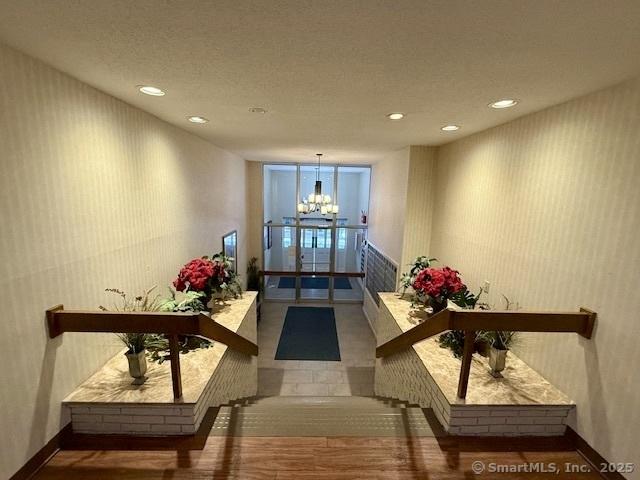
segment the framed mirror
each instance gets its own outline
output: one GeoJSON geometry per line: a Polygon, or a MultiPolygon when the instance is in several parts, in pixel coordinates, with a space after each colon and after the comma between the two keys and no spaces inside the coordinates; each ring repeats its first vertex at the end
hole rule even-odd
{"type": "Polygon", "coordinates": [[[237,273],[237,231],[235,230],[224,235],[222,241],[222,250],[225,256],[230,257],[233,271],[237,273]]]}

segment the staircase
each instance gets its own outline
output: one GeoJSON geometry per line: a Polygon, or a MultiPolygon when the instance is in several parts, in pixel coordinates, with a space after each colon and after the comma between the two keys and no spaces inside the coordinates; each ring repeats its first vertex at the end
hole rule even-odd
{"type": "Polygon", "coordinates": [[[288,437],[359,437],[382,436],[386,437],[435,436],[425,415],[430,413],[418,407],[399,402],[368,397],[293,397],[280,396],[250,399],[227,406],[220,407],[210,435],[215,436],[288,437]]]}

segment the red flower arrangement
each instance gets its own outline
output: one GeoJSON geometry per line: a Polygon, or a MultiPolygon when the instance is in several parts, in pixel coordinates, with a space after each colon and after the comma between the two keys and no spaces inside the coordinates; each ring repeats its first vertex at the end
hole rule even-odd
{"type": "Polygon", "coordinates": [[[466,288],[459,276],[459,272],[446,266],[441,268],[437,268],[429,267],[422,270],[417,274],[411,285],[418,294],[426,295],[432,298],[437,304],[446,303],[446,300],[454,294],[466,289],[466,288]]]}
{"type": "Polygon", "coordinates": [[[213,293],[227,294],[228,293],[236,297],[242,292],[235,272],[231,269],[231,265],[228,258],[221,254],[217,254],[211,259],[208,257],[197,258],[192,260],[182,267],[178,275],[173,284],[177,291],[196,291],[204,293],[203,302],[206,307],[212,297],[213,293]]]}
{"type": "Polygon", "coordinates": [[[184,266],[180,271],[177,278],[172,282],[177,291],[183,291],[187,290],[204,291],[206,288],[209,281],[214,275],[217,269],[215,264],[207,258],[199,258],[191,261],[184,266]]]}

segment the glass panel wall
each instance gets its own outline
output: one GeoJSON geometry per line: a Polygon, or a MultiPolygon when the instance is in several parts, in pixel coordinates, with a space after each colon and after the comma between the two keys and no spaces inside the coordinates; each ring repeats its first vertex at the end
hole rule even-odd
{"type": "MultiPolygon", "coordinates": [[[[275,226],[271,223],[267,223],[263,228],[263,243],[264,271],[289,272],[296,273],[296,245],[297,239],[295,226],[275,226]]],[[[264,279],[265,295],[267,299],[282,299],[295,300],[295,276],[287,276],[279,274],[277,275],[265,275],[264,279]]]]}
{"type": "Polygon", "coordinates": [[[334,277],[330,274],[335,272],[356,274],[363,271],[362,245],[366,237],[368,216],[370,167],[359,167],[316,165],[264,165],[264,270],[274,273],[265,275],[266,299],[301,300],[332,300],[361,301],[363,297],[362,279],[357,277],[334,277]],[[328,211],[324,216],[320,209],[313,211],[313,206],[321,194],[322,204],[328,211]],[[340,206],[337,214],[330,213],[336,203],[340,206]],[[305,214],[297,205],[306,201],[303,211],[312,210],[305,214]],[[315,276],[300,276],[304,272],[316,272],[315,276]],[[319,193],[316,188],[316,181],[321,182],[319,193]]]}
{"type": "Polygon", "coordinates": [[[264,185],[263,189],[264,223],[271,222],[276,225],[285,223],[284,218],[295,218],[296,214],[296,183],[297,169],[296,165],[264,165],[263,174],[263,179],[264,185]]]}
{"type": "MultiPolygon", "coordinates": [[[[336,239],[335,262],[333,272],[339,272],[358,273],[364,271],[364,244],[367,232],[366,228],[348,227],[336,227],[336,239]]],[[[357,277],[336,277],[334,283],[334,299],[339,300],[356,300],[361,301],[363,298],[363,283],[361,278],[357,277]]]]}
{"type": "Polygon", "coordinates": [[[370,173],[371,171],[369,167],[346,167],[338,166],[337,199],[340,208],[340,212],[338,216],[339,224],[348,225],[363,225],[367,223],[368,218],[370,183],[370,173]]]}

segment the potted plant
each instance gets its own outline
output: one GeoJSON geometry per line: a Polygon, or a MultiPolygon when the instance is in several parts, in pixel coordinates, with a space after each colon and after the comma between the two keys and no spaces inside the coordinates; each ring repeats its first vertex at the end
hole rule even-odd
{"type": "MultiPolygon", "coordinates": [[[[489,361],[490,373],[495,377],[501,377],[501,372],[505,369],[507,353],[515,338],[516,332],[504,331],[490,331],[484,332],[484,336],[488,341],[490,345],[489,350],[489,361]]],[[[518,309],[517,305],[510,301],[508,297],[502,295],[506,305],[505,310],[518,309]]]]}
{"type": "MultiPolygon", "coordinates": [[[[448,267],[434,268],[430,265],[437,259],[426,256],[419,256],[414,261],[409,272],[402,275],[400,282],[402,297],[410,287],[414,293],[411,297],[413,305],[418,303],[430,306],[434,314],[447,307],[448,300],[463,309],[489,309],[489,305],[478,302],[484,290],[475,295],[462,283],[458,272],[448,267]]],[[[438,341],[441,347],[450,349],[457,358],[462,356],[464,341],[464,331],[447,331],[438,337],[438,341]]],[[[477,331],[474,346],[475,351],[485,356],[488,355],[489,342],[485,339],[483,331],[477,331]]]]}
{"type": "Polygon", "coordinates": [[[429,267],[419,271],[412,283],[411,286],[416,293],[418,300],[431,307],[433,315],[446,308],[448,300],[458,293],[466,289],[459,276],[459,272],[446,266],[439,268],[429,267]]]}
{"type": "Polygon", "coordinates": [[[432,262],[438,261],[434,258],[430,258],[426,256],[418,256],[415,260],[411,267],[410,271],[402,274],[400,281],[401,295],[404,296],[406,292],[412,285],[417,275],[423,270],[430,267],[432,262]]]}
{"type": "Polygon", "coordinates": [[[257,321],[260,322],[261,318],[261,312],[262,282],[260,276],[259,268],[257,263],[258,261],[257,257],[252,257],[249,261],[247,267],[247,291],[257,291],[257,303],[256,307],[257,321]]]}
{"type": "Polygon", "coordinates": [[[252,257],[249,261],[247,267],[247,291],[256,291],[260,292],[260,280],[259,269],[257,263],[258,259],[256,257],[252,257]]]}
{"type": "Polygon", "coordinates": [[[189,292],[194,291],[203,293],[201,300],[207,310],[210,310],[209,304],[214,297],[223,300],[231,296],[235,298],[241,295],[242,290],[238,277],[232,268],[231,259],[222,253],[218,253],[211,258],[207,256],[191,260],[190,262],[183,266],[173,284],[177,291],[184,292],[189,292]]]}
{"type": "MultiPolygon", "coordinates": [[[[201,292],[193,291],[182,293],[169,289],[170,293],[170,297],[160,301],[159,311],[184,313],[191,312],[195,313],[206,311],[203,303],[201,299],[205,295],[201,292]]],[[[146,340],[146,349],[151,360],[160,364],[170,358],[169,347],[169,343],[167,337],[162,334],[148,334],[146,340]]],[[[208,348],[214,343],[207,339],[196,335],[178,335],[180,353],[185,354],[201,348],[208,348]]]]}
{"type": "MultiPolygon", "coordinates": [[[[149,335],[144,333],[122,333],[117,335],[118,337],[127,348],[125,355],[128,361],[129,373],[135,380],[134,383],[143,383],[147,369],[146,356],[146,345],[149,335]]],[[[160,310],[160,302],[158,296],[150,297],[151,292],[155,289],[155,286],[140,295],[130,299],[125,292],[118,289],[112,288],[104,290],[117,295],[120,297],[120,304],[114,304],[111,311],[127,312],[156,311],[160,310]]],[[[103,306],[98,306],[101,311],[110,311],[103,306]]]]}

